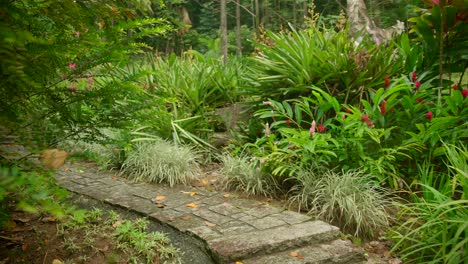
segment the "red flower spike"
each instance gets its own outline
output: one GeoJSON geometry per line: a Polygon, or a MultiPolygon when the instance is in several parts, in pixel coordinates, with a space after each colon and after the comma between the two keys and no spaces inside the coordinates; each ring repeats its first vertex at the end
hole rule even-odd
{"type": "Polygon", "coordinates": [[[433,117],[433,114],[430,110],[428,113],[427,111],[426,117],[427,117],[429,121],[431,121],[433,117]]]}
{"type": "Polygon", "coordinates": [[[380,111],[382,115],[385,115],[386,111],[386,100],[383,100],[380,107],[380,111]]]}
{"type": "Polygon", "coordinates": [[[468,94],[468,89],[464,89],[463,88],[462,93],[463,98],[467,98],[468,94]]]}
{"type": "Polygon", "coordinates": [[[364,116],[361,117],[361,120],[365,122],[369,122],[370,121],[369,117],[364,115],[364,116]]]}
{"type": "Polygon", "coordinates": [[[346,110],[347,113],[351,113],[351,111],[348,107],[346,110]]]}
{"type": "Polygon", "coordinates": [[[389,75],[386,75],[384,81],[384,86],[386,89],[389,85],[390,84],[389,75]]]}
{"type": "Polygon", "coordinates": [[[375,124],[371,121],[367,121],[366,123],[368,127],[373,127],[374,125],[375,124]]]}
{"type": "Polygon", "coordinates": [[[325,133],[326,131],[326,127],[325,127],[321,124],[320,123],[317,127],[317,131],[321,133],[325,133]]]}
{"type": "Polygon", "coordinates": [[[289,125],[291,122],[291,120],[289,119],[285,121],[286,125],[289,125]]]}
{"type": "Polygon", "coordinates": [[[72,71],[73,70],[76,68],[76,64],[72,62],[69,63],[69,67],[72,71]]]}
{"type": "Polygon", "coordinates": [[[417,78],[417,75],[415,71],[413,71],[412,74],[412,81],[415,82],[417,78]]]}
{"type": "Polygon", "coordinates": [[[459,90],[459,87],[456,83],[453,87],[453,90],[456,90],[454,91],[459,90]]]}
{"type": "Polygon", "coordinates": [[[421,86],[421,83],[419,80],[415,82],[415,86],[418,91],[421,86]]]}
{"type": "Polygon", "coordinates": [[[419,103],[423,101],[423,99],[419,97],[416,99],[417,104],[418,103],[419,103]]]}
{"type": "Polygon", "coordinates": [[[316,135],[315,134],[316,123],[314,119],[309,130],[310,135],[312,136],[316,135]]]}

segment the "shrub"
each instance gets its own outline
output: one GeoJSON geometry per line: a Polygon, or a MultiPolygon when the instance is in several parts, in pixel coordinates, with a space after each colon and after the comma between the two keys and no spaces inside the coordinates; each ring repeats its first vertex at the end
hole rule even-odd
{"type": "Polygon", "coordinates": [[[167,183],[171,186],[181,183],[186,184],[191,180],[197,177],[199,173],[199,167],[196,161],[197,156],[190,147],[182,146],[176,146],[164,140],[158,140],[158,141],[139,143],[127,154],[127,157],[122,166],[122,173],[126,175],[129,179],[136,181],[141,181],[163,183],[167,183]]]}
{"type": "Polygon", "coordinates": [[[376,234],[376,232],[388,226],[390,217],[386,211],[386,207],[390,205],[390,201],[388,193],[383,189],[374,185],[370,180],[371,175],[367,175],[362,171],[358,170],[342,171],[340,174],[333,171],[326,171],[323,175],[317,171],[304,170],[297,175],[297,185],[292,188],[290,201],[298,204],[301,209],[308,210],[310,214],[315,214],[326,221],[328,221],[341,227],[344,231],[353,233],[356,236],[370,237],[376,234]]]}
{"type": "Polygon", "coordinates": [[[274,193],[277,189],[277,184],[274,177],[261,171],[260,167],[254,163],[250,163],[247,158],[241,158],[225,155],[221,157],[223,165],[221,172],[224,178],[224,185],[226,189],[233,189],[237,191],[241,191],[251,195],[263,195],[268,196],[274,193]]]}

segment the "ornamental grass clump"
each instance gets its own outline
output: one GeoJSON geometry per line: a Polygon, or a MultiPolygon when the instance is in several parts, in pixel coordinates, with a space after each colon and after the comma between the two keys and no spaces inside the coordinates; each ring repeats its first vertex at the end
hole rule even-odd
{"type": "Polygon", "coordinates": [[[277,191],[277,183],[273,176],[263,173],[259,167],[255,163],[249,162],[247,158],[231,157],[233,156],[225,155],[221,157],[223,165],[221,172],[223,178],[224,188],[230,190],[242,191],[250,195],[259,195],[270,196],[277,191]]]}
{"type": "Polygon", "coordinates": [[[390,215],[386,212],[386,207],[390,205],[389,193],[370,182],[370,176],[359,170],[350,170],[339,173],[332,171],[327,171],[324,173],[320,173],[313,171],[302,171],[297,175],[298,184],[292,188],[290,201],[299,206],[300,209],[306,210],[311,214],[318,215],[321,219],[339,226],[344,231],[360,237],[373,237],[378,231],[388,227],[390,215]]]}
{"type": "Polygon", "coordinates": [[[159,183],[168,183],[171,187],[177,184],[186,184],[199,175],[200,169],[197,161],[197,156],[192,149],[186,146],[176,146],[164,140],[158,140],[156,141],[146,142],[135,145],[134,149],[128,153],[121,170],[126,177],[134,181],[154,182],[159,183]]]}

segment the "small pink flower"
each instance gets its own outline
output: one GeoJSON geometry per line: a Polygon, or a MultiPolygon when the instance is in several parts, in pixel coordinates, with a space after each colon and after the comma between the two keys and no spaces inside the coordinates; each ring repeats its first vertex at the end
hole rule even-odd
{"type": "Polygon", "coordinates": [[[361,117],[361,120],[365,122],[369,122],[370,120],[368,116],[365,115],[361,117]]]}
{"type": "Polygon", "coordinates": [[[382,115],[385,115],[386,111],[386,102],[387,104],[386,100],[383,100],[380,107],[380,111],[382,115]]]}
{"type": "Polygon", "coordinates": [[[389,75],[386,75],[384,81],[384,86],[386,89],[389,85],[390,84],[389,75]]]}
{"type": "Polygon", "coordinates": [[[73,70],[76,68],[76,64],[72,62],[69,63],[69,67],[72,71],[73,70]]]}
{"type": "Polygon", "coordinates": [[[439,6],[440,2],[439,4],[439,0],[432,0],[433,4],[439,6]]]}
{"type": "Polygon", "coordinates": [[[326,131],[326,127],[325,127],[321,124],[320,123],[317,127],[317,131],[321,133],[325,133],[326,131]]]}
{"type": "Polygon", "coordinates": [[[426,116],[429,120],[430,121],[431,121],[433,117],[433,113],[430,111],[428,112],[427,112],[426,116]]]}
{"type": "Polygon", "coordinates": [[[314,136],[316,132],[315,133],[316,124],[315,120],[313,120],[310,128],[309,132],[311,136],[314,136]]]}
{"type": "Polygon", "coordinates": [[[273,103],[269,101],[263,101],[263,104],[266,105],[273,105],[273,103]]]}
{"type": "Polygon", "coordinates": [[[468,94],[468,89],[464,89],[463,88],[462,93],[463,98],[467,98],[468,94]]]}
{"type": "Polygon", "coordinates": [[[267,122],[265,126],[265,137],[269,137],[271,132],[270,129],[269,123],[267,122]]]}
{"type": "Polygon", "coordinates": [[[413,71],[412,74],[412,81],[415,82],[417,78],[417,75],[415,71],[413,71]]]}
{"type": "Polygon", "coordinates": [[[417,90],[421,87],[421,83],[419,80],[415,82],[415,86],[417,90]]]}

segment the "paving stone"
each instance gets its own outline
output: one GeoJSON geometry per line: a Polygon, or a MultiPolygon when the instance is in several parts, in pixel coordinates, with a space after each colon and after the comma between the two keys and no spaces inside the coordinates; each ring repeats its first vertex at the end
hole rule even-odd
{"type": "Polygon", "coordinates": [[[184,213],[180,212],[171,209],[161,208],[157,208],[160,210],[156,210],[152,213],[149,216],[159,221],[160,222],[167,222],[165,221],[171,222],[175,220],[177,220],[175,219],[184,215],[184,213]]]}
{"type": "MultiPolygon", "coordinates": [[[[249,223],[258,219],[260,219],[256,217],[248,214],[242,213],[242,216],[238,217],[237,219],[246,223],[249,223]]],[[[239,215],[235,215],[236,217],[239,215]]]]}
{"type": "Polygon", "coordinates": [[[216,227],[217,230],[224,235],[234,235],[241,234],[253,231],[255,230],[255,228],[240,221],[235,220],[233,221],[232,221],[216,227]]]}
{"type": "Polygon", "coordinates": [[[266,217],[262,218],[251,221],[249,221],[249,224],[260,230],[267,229],[284,225],[287,223],[279,219],[269,216],[266,217]]]}
{"type": "Polygon", "coordinates": [[[213,229],[205,225],[206,226],[201,226],[193,228],[186,230],[196,235],[204,240],[210,240],[218,238],[222,236],[223,235],[219,233],[213,229]]]}
{"type": "Polygon", "coordinates": [[[192,212],[193,214],[198,216],[212,223],[219,225],[232,221],[232,219],[228,217],[211,211],[207,209],[202,208],[200,209],[192,212]]]}
{"type": "Polygon", "coordinates": [[[273,263],[292,264],[304,264],[308,263],[325,264],[358,264],[356,263],[362,264],[367,263],[363,250],[355,248],[350,241],[339,240],[335,240],[326,244],[314,245],[301,248],[293,249],[278,253],[274,253],[270,255],[256,257],[250,259],[242,260],[242,263],[247,264],[269,264],[273,263]],[[290,256],[291,251],[297,252],[299,258],[290,256]]]}
{"type": "Polygon", "coordinates": [[[273,214],[277,214],[278,213],[282,210],[271,206],[265,205],[261,205],[256,207],[250,209],[250,210],[244,212],[247,214],[260,218],[273,214]]]}
{"type": "Polygon", "coordinates": [[[209,246],[216,254],[220,263],[229,262],[234,261],[259,254],[266,254],[285,250],[290,248],[302,246],[309,243],[314,244],[330,241],[339,235],[339,229],[321,221],[311,221],[295,225],[279,227],[274,229],[270,229],[251,232],[247,234],[224,236],[220,238],[208,241],[209,246]]]}
{"type": "Polygon", "coordinates": [[[204,226],[205,224],[204,225],[205,220],[191,214],[185,214],[175,219],[169,223],[167,223],[182,232],[185,232],[196,227],[204,226]]]}
{"type": "Polygon", "coordinates": [[[218,205],[217,205],[209,207],[209,209],[219,214],[225,215],[226,216],[240,213],[242,210],[226,202],[223,203],[218,205]]]}
{"type": "Polygon", "coordinates": [[[296,224],[311,220],[312,220],[312,218],[306,215],[290,211],[282,211],[281,213],[272,215],[271,216],[276,218],[279,219],[280,219],[289,224],[296,224]]]}

